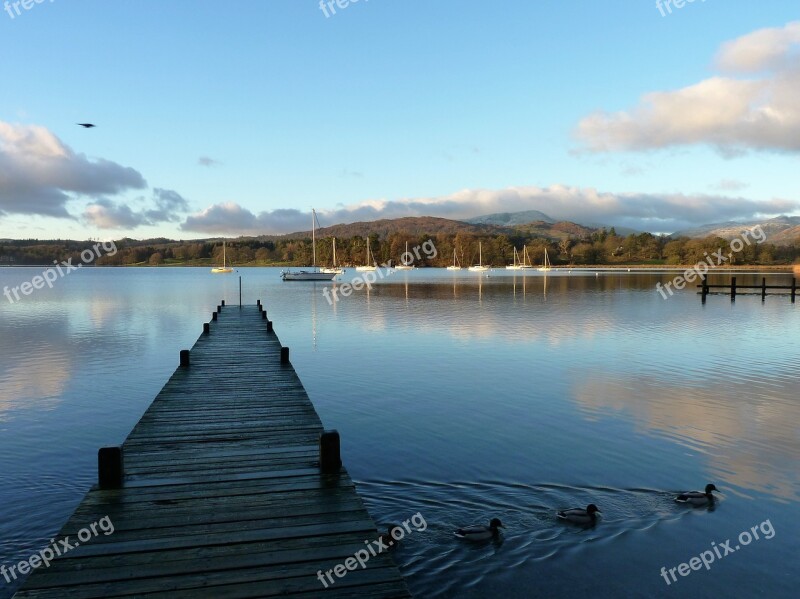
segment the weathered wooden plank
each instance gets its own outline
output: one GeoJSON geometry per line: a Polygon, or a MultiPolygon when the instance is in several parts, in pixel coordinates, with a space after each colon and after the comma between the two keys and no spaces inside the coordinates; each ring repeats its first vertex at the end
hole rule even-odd
{"type": "Polygon", "coordinates": [[[339,481],[332,483],[329,478],[315,477],[307,477],[300,479],[295,477],[277,478],[266,480],[261,479],[240,482],[234,488],[226,483],[197,484],[130,488],[115,490],[94,490],[85,497],[83,504],[88,505],[93,504],[103,506],[111,503],[120,504],[162,500],[177,500],[187,498],[222,497],[253,493],[258,493],[267,496],[271,493],[289,491],[298,491],[308,489],[322,489],[354,487],[354,483],[347,476],[341,476],[339,481]]]}
{"type": "Polygon", "coordinates": [[[363,518],[363,512],[348,516],[344,514],[326,515],[327,522],[321,523],[322,517],[300,517],[288,520],[286,524],[278,528],[271,526],[261,528],[257,522],[245,528],[237,524],[218,525],[213,532],[203,531],[197,529],[191,534],[185,530],[180,536],[175,536],[175,530],[159,530],[150,534],[146,531],[127,532],[119,536],[101,537],[74,550],[59,559],[75,559],[100,555],[123,554],[172,549],[192,549],[217,545],[231,545],[252,542],[272,542],[280,540],[315,537],[344,533],[360,533],[366,539],[371,538],[376,533],[363,518]],[[104,538],[106,542],[98,542],[104,538]]]}
{"type": "MultiPolygon", "coordinates": [[[[17,597],[35,599],[106,599],[110,597],[143,596],[154,599],[212,597],[216,598],[269,597],[304,592],[316,592],[318,597],[326,591],[315,572],[332,568],[336,564],[325,561],[310,561],[297,564],[289,564],[267,567],[230,569],[225,571],[105,583],[85,584],[56,588],[23,590],[17,597]]],[[[342,579],[334,579],[336,588],[349,588],[351,597],[372,597],[368,586],[397,580],[396,568],[392,565],[383,567],[370,561],[365,569],[350,571],[342,579]]]]}
{"type": "MultiPolygon", "coordinates": [[[[266,544],[217,548],[229,551],[205,552],[156,552],[131,556],[120,564],[95,558],[69,561],[70,568],[53,568],[37,578],[37,589],[61,587],[63,577],[68,574],[71,586],[89,584],[128,581],[214,572],[223,572],[236,569],[278,566],[290,564],[296,564],[303,568],[300,573],[317,572],[307,565],[309,554],[313,552],[314,562],[323,560],[328,564],[327,569],[351,556],[363,546],[363,542],[346,542],[340,536],[322,543],[310,543],[308,539],[301,539],[303,545],[295,548],[283,547],[279,550],[270,551],[266,544]]],[[[370,558],[372,567],[391,567],[391,561],[385,553],[370,558]]]]}

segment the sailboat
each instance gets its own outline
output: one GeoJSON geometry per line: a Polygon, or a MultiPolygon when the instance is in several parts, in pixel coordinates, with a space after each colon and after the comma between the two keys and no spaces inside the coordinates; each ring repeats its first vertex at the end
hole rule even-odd
{"type": "Polygon", "coordinates": [[[513,265],[507,265],[505,268],[509,270],[520,270],[524,268],[521,263],[519,259],[519,255],[515,247],[513,249],[513,265]]]}
{"type": "Polygon", "coordinates": [[[408,242],[406,242],[405,248],[405,252],[401,258],[401,264],[394,267],[397,270],[411,270],[415,268],[412,264],[408,264],[403,261],[406,256],[409,255],[408,250],[408,242]]]}
{"type": "Polygon", "coordinates": [[[482,265],[482,245],[479,241],[479,264],[471,266],[467,269],[470,271],[488,271],[489,267],[482,265]]]}
{"type": "Polygon", "coordinates": [[[371,253],[369,245],[369,238],[367,238],[366,259],[366,264],[363,266],[357,266],[355,271],[374,271],[378,268],[374,263],[374,256],[372,261],[370,259],[371,253]]]}
{"type": "Polygon", "coordinates": [[[548,253],[546,248],[545,247],[544,254],[544,262],[542,267],[538,268],[539,271],[548,271],[552,270],[551,263],[550,264],[548,253]]]}
{"type": "Polygon", "coordinates": [[[312,265],[313,271],[303,270],[295,272],[284,271],[280,274],[283,281],[328,281],[334,279],[337,273],[328,273],[318,270],[316,266],[316,242],[315,238],[316,222],[316,215],[314,209],[312,209],[312,265]]]}
{"type": "Polygon", "coordinates": [[[223,240],[223,265],[220,267],[215,267],[211,269],[211,273],[216,274],[228,274],[234,272],[234,269],[226,265],[226,249],[225,240],[223,240]]]}
{"type": "Polygon", "coordinates": [[[527,252],[527,247],[525,244],[524,248],[522,260],[520,267],[522,269],[532,269],[533,267],[530,261],[530,258],[527,252]]]}
{"type": "Polygon", "coordinates": [[[454,258],[453,265],[447,267],[447,270],[462,270],[460,263],[458,263],[456,254],[456,250],[454,247],[454,258]]]}
{"type": "Polygon", "coordinates": [[[333,260],[332,267],[324,267],[320,269],[320,272],[328,274],[342,274],[346,271],[342,268],[336,266],[336,240],[334,236],[333,241],[333,260]]]}

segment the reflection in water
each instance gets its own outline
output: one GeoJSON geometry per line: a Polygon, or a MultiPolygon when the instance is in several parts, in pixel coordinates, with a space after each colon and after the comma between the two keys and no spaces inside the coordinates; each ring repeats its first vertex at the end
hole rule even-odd
{"type": "Polygon", "coordinates": [[[314,283],[312,289],[311,319],[312,333],[312,345],[315,352],[317,349],[317,297],[318,291],[316,283],[314,283]]]}
{"type": "Polygon", "coordinates": [[[65,346],[50,341],[69,336],[69,324],[64,313],[54,313],[43,310],[24,311],[16,307],[4,310],[0,322],[0,338],[3,347],[2,362],[3,367],[0,371],[0,420],[7,419],[10,412],[53,409],[60,401],[77,359],[65,346]]]}
{"type": "Polygon", "coordinates": [[[4,419],[4,413],[19,409],[34,410],[52,409],[60,400],[70,374],[68,355],[53,351],[48,353],[43,353],[14,365],[6,365],[0,376],[0,420],[4,419]]]}
{"type": "Polygon", "coordinates": [[[790,375],[792,364],[772,365],[780,368],[780,372],[738,372],[735,403],[731,401],[731,384],[723,380],[700,386],[690,380],[675,377],[668,383],[655,373],[631,375],[623,373],[612,376],[602,372],[590,372],[575,390],[575,400],[595,421],[600,421],[611,413],[630,415],[637,426],[675,440],[690,449],[707,456],[712,479],[733,484],[743,488],[797,501],[800,497],[797,481],[796,459],[800,452],[800,438],[797,434],[796,423],[800,422],[800,404],[797,392],[797,379],[790,375]]]}
{"type": "MultiPolygon", "coordinates": [[[[262,298],[283,344],[292,347],[292,361],[326,425],[341,431],[346,464],[377,521],[401,520],[420,510],[431,531],[410,537],[395,555],[418,597],[528,597],[534,587],[538,596],[652,597],[665,593],[658,568],[679,563],[710,544],[771,516],[779,534],[713,582],[717,594],[782,596],[792,580],[782,565],[800,531],[800,475],[794,466],[800,447],[796,429],[800,322],[796,308],[784,298],[702,302],[692,289],[663,301],[654,286],[675,274],[627,273],[477,273],[424,269],[395,274],[329,305],[321,292],[339,284],[282,284],[275,269],[242,269],[245,304],[262,298]],[[452,528],[498,515],[507,525],[502,544],[477,546],[454,543],[452,528]],[[679,509],[670,499],[675,491],[716,481],[722,501],[714,512],[679,509]],[[589,532],[557,525],[553,510],[596,502],[606,517],[589,532]]],[[[204,269],[91,269],[18,306],[0,306],[0,477],[0,502],[9,518],[0,523],[0,563],[13,563],[54,534],[93,479],[97,446],[121,442],[176,366],[178,350],[191,346],[218,300],[238,301],[238,284],[209,276],[204,269]]],[[[682,597],[704,597],[708,576],[681,580],[682,597]]],[[[30,279],[24,268],[0,276],[30,279]]]]}

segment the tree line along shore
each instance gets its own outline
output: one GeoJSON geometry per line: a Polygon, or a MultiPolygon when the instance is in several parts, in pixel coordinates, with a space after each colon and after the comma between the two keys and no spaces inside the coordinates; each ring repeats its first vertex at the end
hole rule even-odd
{"type": "MultiPolygon", "coordinates": [[[[653,267],[691,265],[705,260],[720,249],[731,255],[724,266],[738,268],[749,266],[780,268],[800,262],[800,238],[792,244],[775,245],[768,242],[747,244],[738,252],[730,253],[730,241],[719,237],[693,238],[675,238],[647,233],[618,236],[613,229],[598,230],[584,237],[553,240],[521,235],[438,234],[432,235],[417,235],[394,233],[381,237],[377,234],[336,239],[336,263],[343,266],[354,266],[366,263],[368,244],[374,261],[380,264],[399,264],[407,242],[410,249],[430,241],[437,247],[435,256],[423,255],[413,263],[419,267],[445,267],[453,264],[455,251],[456,261],[465,267],[478,262],[479,243],[484,266],[503,267],[512,263],[514,247],[521,254],[525,246],[532,265],[542,265],[546,249],[552,266],[649,266],[653,267]]],[[[126,238],[115,242],[117,253],[101,256],[92,263],[98,266],[208,266],[222,263],[222,239],[183,241],[164,239],[137,240],[126,238]]],[[[226,240],[226,263],[235,266],[309,266],[312,262],[312,244],[309,238],[239,238],[226,240]]],[[[45,265],[69,260],[79,264],[81,251],[92,245],[94,241],[50,240],[0,240],[0,266],[22,266],[45,265]]],[[[317,265],[330,265],[333,261],[333,238],[316,239],[317,265]]]]}

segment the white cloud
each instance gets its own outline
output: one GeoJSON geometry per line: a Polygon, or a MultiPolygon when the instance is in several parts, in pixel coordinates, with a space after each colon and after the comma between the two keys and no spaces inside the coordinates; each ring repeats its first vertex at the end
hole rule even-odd
{"type": "Polygon", "coordinates": [[[175,191],[156,188],[153,195],[154,208],[135,211],[128,205],[120,203],[116,203],[104,198],[99,199],[87,206],[83,214],[83,219],[89,224],[101,229],[133,229],[147,225],[155,225],[161,223],[179,221],[189,209],[188,202],[175,191]]]}
{"type": "Polygon", "coordinates": [[[103,159],[89,159],[85,155],[76,153],[46,128],[40,126],[12,124],[0,120],[0,215],[15,214],[41,215],[62,218],[72,218],[66,207],[67,202],[76,197],[86,197],[100,200],[127,190],[144,188],[147,184],[141,174],[134,169],[103,159]]]}
{"type": "Polygon", "coordinates": [[[800,21],[792,22],[781,28],[769,28],[758,30],[723,44],[716,58],[716,63],[721,70],[734,73],[754,73],[766,70],[771,70],[791,68],[794,61],[796,67],[798,45],[800,45],[800,21]]]}
{"type": "Polygon", "coordinates": [[[207,156],[202,156],[198,158],[198,165],[206,167],[213,167],[223,164],[217,160],[207,156]]]}
{"type": "Polygon", "coordinates": [[[156,208],[145,211],[145,215],[149,221],[153,224],[161,222],[176,222],[180,220],[182,214],[188,212],[190,208],[188,202],[179,194],[172,190],[158,188],[154,188],[153,193],[153,198],[156,208]]]}
{"type": "Polygon", "coordinates": [[[613,113],[602,111],[589,115],[578,123],[576,134],[587,150],[595,152],[646,150],[685,145],[710,145],[726,156],[734,156],[750,150],[800,152],[800,22],[792,22],[781,28],[763,29],[724,44],[717,55],[716,66],[724,73],[754,75],[748,79],[739,79],[721,74],[677,90],[652,92],[644,95],[637,106],[630,110],[613,113]]]}
{"type": "Polygon", "coordinates": [[[733,179],[724,179],[712,187],[712,188],[723,191],[738,191],[749,187],[749,184],[733,179]]]}
{"type": "Polygon", "coordinates": [[[89,224],[101,229],[133,229],[149,223],[144,214],[132,210],[128,205],[120,204],[116,204],[106,199],[98,199],[97,201],[87,206],[84,212],[83,217],[89,224]]]}
{"type": "MultiPolygon", "coordinates": [[[[463,190],[443,197],[390,200],[372,200],[318,212],[321,225],[326,225],[411,216],[433,216],[459,220],[490,213],[539,210],[556,219],[591,224],[606,224],[659,232],[670,232],[713,222],[768,217],[800,210],[800,202],[777,199],[764,202],[718,195],[657,194],[600,192],[594,189],[555,185],[548,187],[517,187],[498,190],[463,190]]],[[[256,214],[234,202],[214,205],[188,218],[181,226],[181,230],[215,234],[250,235],[287,233],[310,229],[310,214],[295,209],[267,211],[256,214]]]]}

